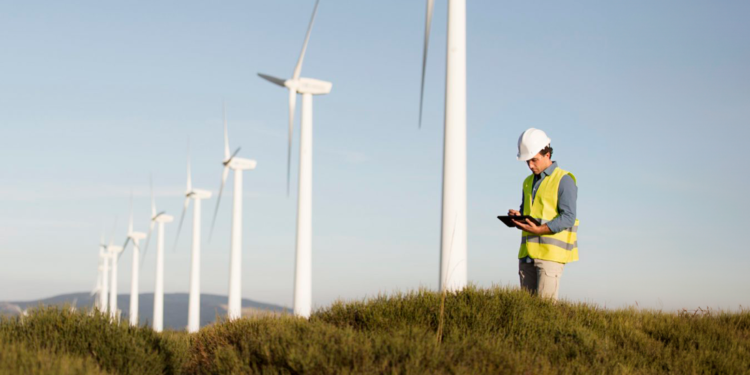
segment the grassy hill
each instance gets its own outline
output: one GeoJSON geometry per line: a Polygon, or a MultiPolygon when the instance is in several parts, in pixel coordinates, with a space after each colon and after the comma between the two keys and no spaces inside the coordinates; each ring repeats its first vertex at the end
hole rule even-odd
{"type": "Polygon", "coordinates": [[[146,328],[110,323],[105,316],[52,308],[38,309],[25,317],[5,318],[0,323],[0,373],[59,374],[215,374],[254,373],[309,374],[342,373],[373,374],[390,373],[469,374],[487,373],[562,374],[598,373],[611,374],[694,373],[733,374],[750,373],[750,310],[733,313],[706,311],[671,313],[631,309],[605,310],[585,304],[544,301],[518,290],[469,288],[461,293],[445,295],[427,291],[380,297],[360,302],[335,304],[317,312],[308,320],[281,315],[251,318],[213,324],[192,335],[173,331],[157,334],[146,328]]]}

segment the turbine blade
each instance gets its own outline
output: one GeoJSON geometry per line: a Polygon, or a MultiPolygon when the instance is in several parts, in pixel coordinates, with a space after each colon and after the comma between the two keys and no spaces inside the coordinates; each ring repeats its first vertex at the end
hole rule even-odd
{"type": "Polygon", "coordinates": [[[223,113],[224,135],[224,153],[225,159],[223,160],[228,160],[230,157],[230,150],[228,138],[228,134],[226,116],[226,107],[224,102],[223,104],[223,113]]]}
{"type": "Polygon", "coordinates": [[[434,0],[427,0],[426,20],[425,25],[425,34],[423,52],[422,77],[421,78],[420,104],[419,111],[419,128],[421,129],[422,116],[425,81],[426,66],[428,51],[429,40],[434,4],[434,0]]]}
{"type": "Polygon", "coordinates": [[[258,73],[258,76],[270,82],[282,87],[285,87],[285,80],[271,76],[260,73],[258,73]]]}
{"type": "Polygon", "coordinates": [[[101,285],[102,277],[101,266],[99,266],[99,269],[97,273],[97,277],[95,285],[90,294],[90,296],[94,296],[95,295],[101,291],[101,285]]]}
{"type": "MultiPolygon", "coordinates": [[[[137,250],[136,249],[140,251],[141,249],[135,241],[130,241],[133,242],[133,251],[137,250]]],[[[125,249],[124,247],[120,253],[121,257],[125,252],[125,249]]],[[[118,260],[120,260],[119,256],[117,259],[118,260]]]]}
{"type": "Polygon", "coordinates": [[[225,165],[222,175],[222,179],[218,196],[217,201],[216,207],[213,215],[211,228],[209,234],[209,242],[211,241],[217,215],[223,191],[224,186],[229,173],[229,167],[225,165]]]}
{"type": "Polygon", "coordinates": [[[151,236],[155,225],[156,223],[153,219],[150,224],[149,230],[147,234],[147,236],[145,240],[144,248],[141,261],[141,267],[143,266],[149,245],[151,236]]]}
{"type": "Polygon", "coordinates": [[[233,159],[239,152],[241,149],[241,147],[238,147],[235,151],[230,157],[229,160],[233,159]]]}
{"type": "Polygon", "coordinates": [[[296,103],[296,91],[289,89],[289,113],[288,136],[288,142],[287,175],[287,197],[289,197],[290,191],[290,183],[291,161],[292,144],[293,134],[293,128],[295,111],[296,103]]]}
{"type": "Polygon", "coordinates": [[[319,0],[316,1],[310,22],[308,28],[302,50],[293,74],[293,79],[296,80],[300,77],[302,65],[303,63],[304,57],[309,40],[314,21],[319,3],[319,0]]]}
{"type": "Polygon", "coordinates": [[[173,252],[176,251],[177,246],[179,237],[184,220],[187,208],[188,208],[190,202],[190,198],[188,197],[187,196],[184,202],[183,209],[181,214],[177,232],[174,244],[173,252]]]}

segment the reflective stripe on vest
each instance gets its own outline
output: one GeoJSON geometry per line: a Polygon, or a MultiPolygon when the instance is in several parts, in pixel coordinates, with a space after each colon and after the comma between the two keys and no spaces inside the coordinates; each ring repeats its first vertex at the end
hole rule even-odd
{"type": "MultiPolygon", "coordinates": [[[[577,234],[579,221],[576,219],[573,227],[561,231],[557,233],[545,235],[536,235],[523,231],[519,254],[519,258],[530,257],[536,259],[548,260],[562,263],[566,263],[578,260],[577,234]]],[[[550,222],[559,215],[557,208],[559,183],[564,176],[568,175],[576,181],[574,175],[558,167],[548,176],[543,179],[532,201],[533,178],[534,174],[530,175],[524,182],[523,190],[524,194],[524,215],[529,215],[537,219],[543,224],[550,222]]]]}
{"type": "Polygon", "coordinates": [[[566,250],[571,251],[577,247],[577,242],[573,244],[569,244],[561,240],[549,237],[532,235],[533,236],[526,236],[522,237],[522,244],[535,243],[539,244],[552,245],[562,248],[566,250]]]}

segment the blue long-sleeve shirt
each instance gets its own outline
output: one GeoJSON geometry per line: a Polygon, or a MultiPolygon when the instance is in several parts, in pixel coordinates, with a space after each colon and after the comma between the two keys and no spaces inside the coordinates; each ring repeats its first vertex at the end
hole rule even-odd
{"type": "MultiPolygon", "coordinates": [[[[558,216],[547,224],[549,228],[553,233],[557,233],[565,229],[573,227],[576,218],[577,190],[577,185],[569,175],[565,175],[561,180],[558,190],[558,216]]],[[[557,162],[553,162],[552,164],[538,175],[534,175],[532,194],[532,200],[534,199],[537,191],[543,179],[554,171],[558,167],[557,162]]],[[[522,201],[519,212],[523,213],[523,191],[522,193],[522,201]]]]}

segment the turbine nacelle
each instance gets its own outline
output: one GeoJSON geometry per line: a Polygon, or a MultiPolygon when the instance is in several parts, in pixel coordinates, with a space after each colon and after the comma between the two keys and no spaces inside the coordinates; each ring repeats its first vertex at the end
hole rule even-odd
{"type": "MultiPolygon", "coordinates": [[[[150,220],[153,222],[163,222],[164,223],[172,222],[174,218],[172,216],[168,215],[167,215],[165,211],[162,211],[157,214],[153,214],[153,215],[150,220]]],[[[149,236],[153,228],[153,223],[152,223],[151,227],[149,231],[149,236]]],[[[155,205],[152,206],[154,213],[155,211],[155,205]]]]}
{"type": "Polygon", "coordinates": [[[169,223],[174,221],[174,217],[163,213],[158,215],[154,218],[152,220],[159,223],[169,223]]]}
{"type": "Polygon", "coordinates": [[[122,252],[124,250],[122,246],[113,245],[109,245],[108,247],[107,245],[107,250],[112,254],[118,254],[122,252]]]}
{"type": "Polygon", "coordinates": [[[196,199],[209,199],[212,195],[213,194],[209,191],[200,189],[193,189],[185,194],[187,198],[196,199]]]}
{"type": "Polygon", "coordinates": [[[255,160],[236,157],[232,157],[229,161],[223,163],[224,165],[234,170],[250,170],[255,169],[257,163],[255,160]]]}
{"type": "Polygon", "coordinates": [[[265,74],[258,73],[259,76],[264,79],[279,86],[288,88],[288,89],[300,94],[304,94],[321,95],[330,93],[333,83],[316,79],[302,77],[294,80],[294,78],[285,80],[265,74]]]}
{"type": "Polygon", "coordinates": [[[146,233],[140,232],[132,232],[128,234],[128,237],[133,240],[142,240],[146,238],[146,233]]]}
{"type": "Polygon", "coordinates": [[[332,83],[330,82],[309,78],[300,78],[297,80],[289,80],[285,81],[285,87],[295,91],[300,94],[304,94],[321,95],[330,93],[332,87],[332,83]]]}

